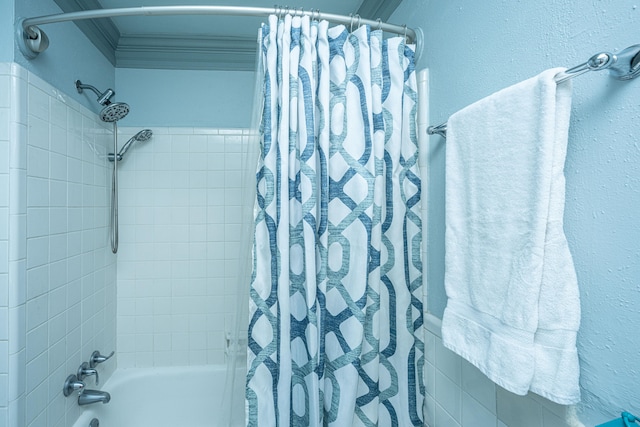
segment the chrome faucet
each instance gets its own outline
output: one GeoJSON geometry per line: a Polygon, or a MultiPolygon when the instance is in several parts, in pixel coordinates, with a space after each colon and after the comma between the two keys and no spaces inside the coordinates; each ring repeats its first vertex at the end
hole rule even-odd
{"type": "Polygon", "coordinates": [[[88,367],[90,366],[88,362],[83,362],[78,369],[77,373],[77,377],[80,381],[84,380],[86,376],[94,375],[95,377],[95,381],[96,387],[99,383],[99,376],[98,372],[95,368],[91,367],[92,368],[88,367]]]}
{"type": "Polygon", "coordinates": [[[107,392],[95,390],[89,390],[85,389],[79,394],[78,399],[78,405],[82,406],[100,402],[104,404],[108,403],[110,400],[110,394],[107,392]]]}
{"type": "Polygon", "coordinates": [[[108,355],[110,356],[104,356],[98,351],[94,351],[91,355],[89,363],[89,367],[91,368],[95,368],[95,366],[106,361],[111,358],[114,354],[114,350],[108,355]]]}

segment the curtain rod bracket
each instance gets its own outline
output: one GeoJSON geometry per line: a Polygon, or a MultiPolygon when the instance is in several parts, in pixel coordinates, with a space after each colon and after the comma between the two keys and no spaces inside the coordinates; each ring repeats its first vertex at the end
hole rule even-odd
{"type": "Polygon", "coordinates": [[[37,26],[29,26],[24,29],[22,23],[25,18],[19,18],[16,23],[15,28],[16,38],[16,43],[21,53],[28,59],[35,59],[39,54],[47,49],[49,45],[49,39],[45,32],[37,26]]]}

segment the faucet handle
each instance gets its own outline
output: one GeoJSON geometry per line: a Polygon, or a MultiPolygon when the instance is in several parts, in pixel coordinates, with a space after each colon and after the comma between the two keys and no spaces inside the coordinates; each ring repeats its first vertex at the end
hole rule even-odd
{"type": "Polygon", "coordinates": [[[96,365],[104,362],[109,359],[113,356],[115,352],[113,351],[108,355],[110,356],[105,356],[101,355],[99,351],[94,351],[91,355],[89,363],[89,367],[94,369],[96,365]]]}
{"type": "Polygon", "coordinates": [[[77,373],[77,377],[81,382],[86,376],[95,375],[96,378],[95,383],[97,386],[99,383],[99,377],[98,372],[95,368],[90,368],[88,362],[83,362],[78,369],[77,373]]]}
{"type": "Polygon", "coordinates": [[[75,391],[80,391],[81,393],[85,386],[85,383],[78,379],[76,375],[69,375],[65,381],[63,388],[63,393],[65,397],[69,396],[71,394],[75,391]]]}

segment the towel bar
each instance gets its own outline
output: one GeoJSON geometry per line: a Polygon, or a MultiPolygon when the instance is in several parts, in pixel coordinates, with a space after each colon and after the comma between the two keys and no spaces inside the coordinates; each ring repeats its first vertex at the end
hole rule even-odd
{"type": "MultiPolygon", "coordinates": [[[[584,63],[566,70],[557,74],[554,78],[557,84],[573,78],[590,71],[597,71],[609,69],[610,75],[619,80],[630,80],[640,75],[640,44],[636,44],[628,47],[617,54],[613,54],[606,52],[601,52],[592,56],[589,60],[584,63]]],[[[446,139],[447,122],[434,126],[428,126],[427,131],[428,136],[437,134],[446,139]]]]}

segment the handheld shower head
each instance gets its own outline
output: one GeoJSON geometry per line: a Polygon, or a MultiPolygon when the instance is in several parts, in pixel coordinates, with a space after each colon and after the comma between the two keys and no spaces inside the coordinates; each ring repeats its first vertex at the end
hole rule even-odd
{"type": "Polygon", "coordinates": [[[140,131],[132,138],[139,142],[143,142],[149,140],[153,134],[152,130],[148,129],[144,129],[140,131]]]}
{"type": "Polygon", "coordinates": [[[143,142],[149,140],[153,134],[152,130],[148,129],[143,129],[137,133],[126,142],[115,156],[114,156],[113,152],[109,154],[109,161],[113,162],[116,157],[118,161],[121,161],[126,153],[131,147],[135,142],[143,142]]]}

